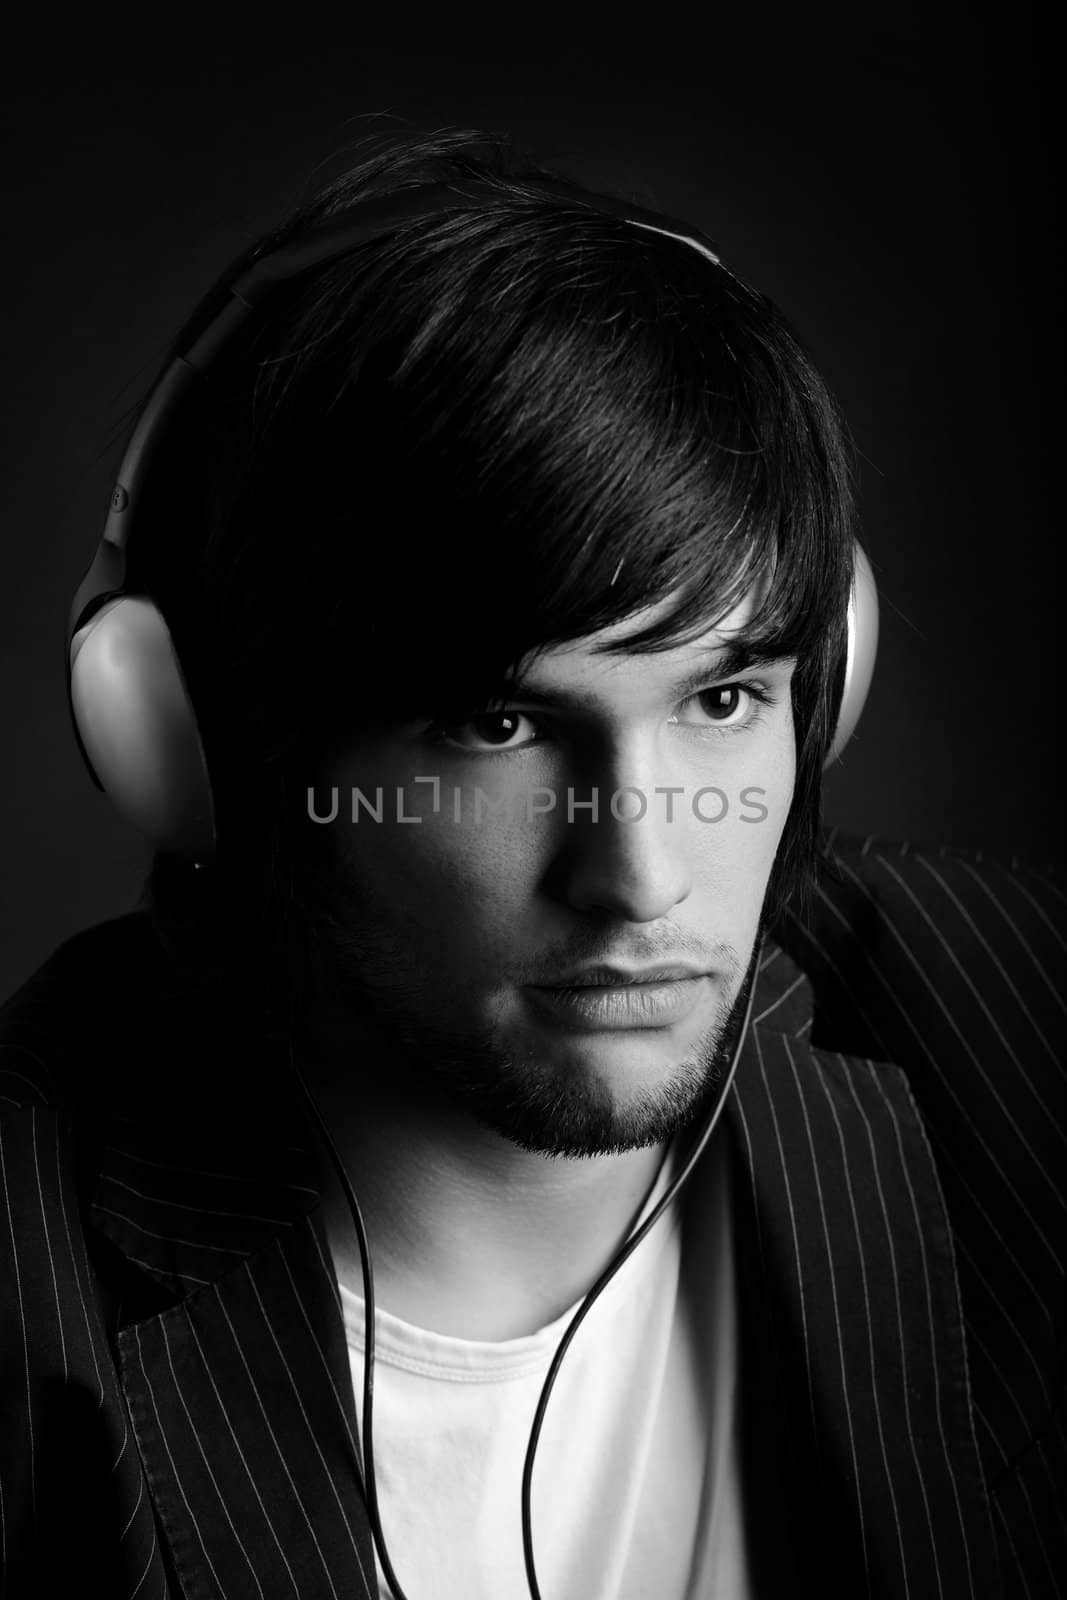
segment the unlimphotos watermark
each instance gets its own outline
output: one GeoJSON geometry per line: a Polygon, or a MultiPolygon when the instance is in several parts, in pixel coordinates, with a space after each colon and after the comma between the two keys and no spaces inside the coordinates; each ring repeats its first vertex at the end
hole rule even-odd
{"type": "MultiPolygon", "coordinates": [[[[431,785],[432,802],[429,815],[447,817],[456,824],[481,824],[487,819],[524,820],[530,824],[537,817],[565,809],[568,824],[578,820],[598,822],[608,814],[618,822],[639,822],[649,813],[650,799],[643,789],[630,785],[613,791],[601,812],[599,788],[593,787],[583,799],[569,786],[562,801],[556,790],[546,787],[519,789],[494,797],[478,786],[463,788],[453,785],[450,803],[437,776],[416,776],[412,783],[431,785]]],[[[732,808],[728,793],[717,786],[704,786],[689,792],[684,786],[656,786],[651,794],[662,799],[662,813],[668,823],[677,820],[679,807],[704,824],[717,824],[736,813],[737,820],[751,824],[763,822],[769,817],[769,808],[761,802],[767,791],[754,785],[741,789],[732,808]]],[[[425,820],[424,814],[409,814],[406,805],[412,798],[405,786],[395,786],[392,816],[387,816],[386,786],[377,786],[370,795],[353,785],[350,794],[351,823],[392,821],[417,825],[425,820]]],[[[307,792],[308,818],[318,824],[335,822],[340,814],[340,790],[335,784],[330,790],[330,811],[324,816],[316,808],[316,788],[309,786],[307,792]]]]}

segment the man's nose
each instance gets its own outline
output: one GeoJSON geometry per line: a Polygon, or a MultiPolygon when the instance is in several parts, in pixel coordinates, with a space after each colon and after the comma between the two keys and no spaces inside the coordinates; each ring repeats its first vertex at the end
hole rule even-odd
{"type": "Polygon", "coordinates": [[[662,794],[633,784],[619,789],[602,786],[569,790],[563,805],[563,844],[554,865],[555,892],[577,911],[603,911],[629,922],[651,922],[665,916],[690,893],[693,875],[690,849],[694,842],[684,793],[662,794]]]}

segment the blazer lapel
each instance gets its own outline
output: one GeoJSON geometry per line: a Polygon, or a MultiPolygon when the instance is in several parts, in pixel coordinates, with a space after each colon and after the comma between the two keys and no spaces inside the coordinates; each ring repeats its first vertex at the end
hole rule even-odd
{"type": "Polygon", "coordinates": [[[973,1430],[962,1320],[949,1228],[932,1153],[904,1076],[895,1065],[811,1050],[808,1041],[812,1010],[810,986],[785,953],[773,946],[765,953],[748,1036],[726,1113],[735,1159],[735,1209],[742,1288],[742,1334],[749,1375],[742,1378],[762,1477],[756,1515],[765,1540],[780,1525],[796,1562],[830,1592],[882,1596],[992,1596],[1001,1594],[991,1516],[973,1430]]]}
{"type": "Polygon", "coordinates": [[[200,1134],[192,1167],[186,1140],[161,1138],[159,1126],[128,1125],[107,1151],[94,1198],[92,1220],[153,1285],[151,1293],[165,1308],[121,1327],[115,1338],[121,1381],[172,1563],[189,1600],[225,1595],[225,1600],[378,1596],[374,1555],[363,1496],[349,1364],[335,1280],[319,1213],[310,1146],[290,1142],[304,1130],[298,1119],[284,1129],[200,1134]]]}

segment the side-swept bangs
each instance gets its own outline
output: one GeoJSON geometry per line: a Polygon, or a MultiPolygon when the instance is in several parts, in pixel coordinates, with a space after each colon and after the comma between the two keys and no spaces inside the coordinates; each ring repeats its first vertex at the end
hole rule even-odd
{"type": "MultiPolygon", "coordinates": [[[[770,652],[802,658],[840,626],[851,573],[849,454],[832,400],[775,306],[682,242],[556,200],[517,198],[397,234],[353,277],[351,264],[334,267],[260,368],[255,397],[262,419],[235,520],[264,544],[271,528],[300,529],[302,555],[320,588],[311,599],[316,708],[334,729],[481,699],[510,683],[519,660],[659,608],[657,619],[626,634],[628,651],[662,650],[708,631],[755,584],[764,594],[745,639],[770,652]]],[[[301,695],[299,726],[306,736],[308,696],[301,695]]]]}

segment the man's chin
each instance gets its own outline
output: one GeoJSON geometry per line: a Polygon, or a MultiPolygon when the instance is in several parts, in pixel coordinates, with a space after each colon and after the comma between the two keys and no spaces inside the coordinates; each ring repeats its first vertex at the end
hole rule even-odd
{"type": "Polygon", "coordinates": [[[587,1071],[523,1078],[511,1072],[491,1086],[464,1084],[458,1094],[475,1119],[520,1148],[553,1157],[583,1158],[616,1154],[664,1143],[689,1124],[706,1100],[715,1080],[711,1062],[688,1059],[657,1075],[645,1074],[635,1088],[609,1079],[603,1072],[587,1071]]]}
{"type": "Polygon", "coordinates": [[[448,1080],[448,1093],[483,1124],[522,1148],[547,1155],[580,1157],[619,1153],[665,1142],[695,1120],[709,1113],[723,1092],[738,1045],[752,974],[751,967],[738,991],[728,998],[714,981],[700,1004],[675,1026],[577,1029],[531,1019],[529,1007],[510,1011],[509,1027],[495,1029],[493,1042],[452,1057],[452,1072],[440,1057],[434,1069],[448,1080]]]}
{"type": "Polygon", "coordinates": [[[439,1049],[431,1055],[421,1051],[422,1071],[432,1077],[435,1089],[480,1124],[521,1148],[551,1156],[584,1157],[618,1153],[666,1142],[705,1106],[722,1077],[719,1044],[721,1029],[715,1027],[685,1049],[666,1032],[577,1036],[544,1040],[521,1028],[478,1042],[467,1038],[460,1050],[439,1049]]]}
{"type": "Polygon", "coordinates": [[[525,1035],[509,1054],[513,1084],[516,1062],[531,1062],[530,1078],[543,1085],[547,1095],[555,1090],[562,1099],[583,1097],[591,1103],[611,1105],[625,1116],[628,1107],[637,1107],[670,1093],[670,1085],[704,1075],[718,1036],[684,1044],[665,1035],[635,1034],[593,1035],[542,1042],[525,1035]]]}

